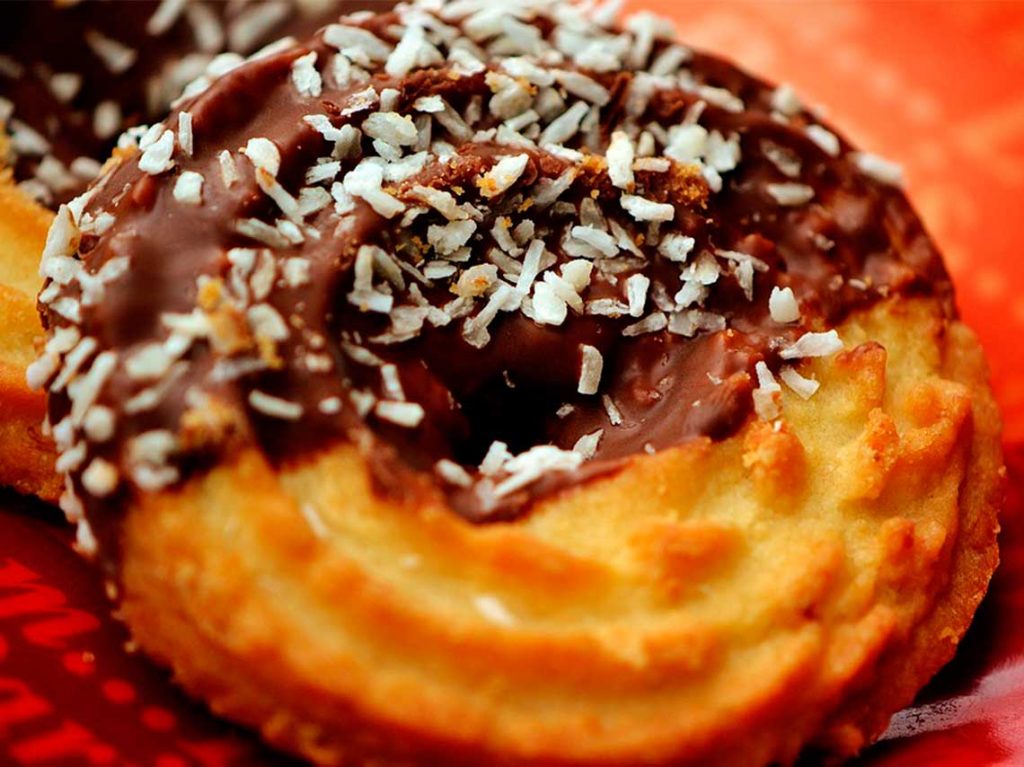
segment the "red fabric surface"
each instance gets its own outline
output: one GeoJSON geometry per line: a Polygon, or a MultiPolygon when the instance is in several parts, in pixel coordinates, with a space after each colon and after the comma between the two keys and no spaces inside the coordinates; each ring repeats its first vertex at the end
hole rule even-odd
{"type": "MultiPolygon", "coordinates": [[[[789,82],[862,147],[900,161],[907,169],[909,192],[946,255],[956,282],[962,314],[977,331],[991,359],[994,385],[1006,419],[1005,441],[1010,480],[1002,540],[1003,562],[989,595],[956,659],[920,696],[914,707],[898,715],[885,739],[857,762],[862,767],[926,765],[1024,765],[1024,396],[1024,295],[1017,283],[1024,275],[1018,232],[1024,210],[1024,3],[1004,2],[769,2],[634,0],[632,8],[650,8],[675,19],[680,36],[689,43],[722,53],[770,79],[789,82]]],[[[260,746],[253,735],[222,723],[177,691],[165,674],[145,659],[125,650],[126,632],[111,618],[98,575],[69,550],[70,535],[56,514],[8,495],[0,499],[0,763],[20,765],[264,765],[289,763],[260,746]]]]}

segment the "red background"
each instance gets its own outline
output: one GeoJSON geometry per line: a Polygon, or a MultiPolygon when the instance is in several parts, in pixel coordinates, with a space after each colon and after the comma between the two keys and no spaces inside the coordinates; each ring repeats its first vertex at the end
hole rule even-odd
{"type": "MultiPolygon", "coordinates": [[[[1024,253],[1020,235],[1024,195],[1024,2],[681,2],[677,0],[633,0],[632,8],[650,8],[672,18],[683,41],[721,53],[773,80],[790,82],[863,148],[899,160],[906,167],[910,193],[942,249],[956,281],[962,314],[978,333],[990,356],[994,386],[1003,410],[1010,492],[1003,520],[1003,561],[990,593],[956,659],[921,695],[914,707],[898,715],[883,741],[857,762],[861,765],[1024,765],[1024,377],[1024,289],[1024,253]]],[[[160,670],[125,649],[126,635],[111,617],[96,573],[69,550],[69,535],[56,513],[6,494],[0,500],[0,656],[0,762],[21,765],[260,765],[289,763],[263,749],[250,734],[221,723],[179,693],[160,670]]]]}

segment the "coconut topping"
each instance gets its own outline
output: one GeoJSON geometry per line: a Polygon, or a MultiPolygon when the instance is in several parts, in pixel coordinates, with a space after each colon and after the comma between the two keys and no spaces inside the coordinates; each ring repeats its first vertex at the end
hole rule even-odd
{"type": "Polygon", "coordinates": [[[527,2],[506,10],[483,0],[426,1],[342,18],[305,43],[285,42],[248,59],[223,58],[163,122],[122,136],[124,150],[89,192],[59,210],[43,256],[41,306],[52,338],[28,375],[50,392],[50,421],[60,426],[61,466],[69,474],[104,549],[116,539],[96,522],[120,492],[154,491],[181,481],[238,443],[258,447],[273,461],[295,460],[333,443],[348,442],[364,453],[381,492],[402,496],[426,477],[458,513],[473,521],[500,521],[524,512],[535,498],[623,465],[623,460],[700,437],[727,438],[749,418],[778,419],[788,396],[811,397],[819,386],[802,360],[832,356],[844,346],[834,327],[851,311],[898,291],[948,286],[941,264],[886,165],[854,152],[807,114],[790,88],[771,89],[718,59],[678,46],[648,14],[618,25],[591,4],[527,2]],[[905,242],[916,242],[912,262],[900,255],[905,242]]]}
{"type": "MultiPolygon", "coordinates": [[[[113,12],[106,4],[94,2],[44,2],[5,5],[0,42],[0,122],[10,137],[11,156],[7,159],[22,190],[51,208],[76,196],[99,175],[101,164],[109,155],[119,133],[143,120],[161,117],[188,84],[193,93],[279,35],[305,37],[349,7],[360,5],[336,0],[308,3],[297,0],[276,0],[270,3],[207,2],[203,0],[141,0],[122,4],[113,12]],[[230,48],[226,58],[218,57],[230,48]]],[[[184,113],[177,140],[182,151],[190,155],[188,114],[184,113]]],[[[307,74],[311,96],[319,70],[299,67],[307,74]]]]}

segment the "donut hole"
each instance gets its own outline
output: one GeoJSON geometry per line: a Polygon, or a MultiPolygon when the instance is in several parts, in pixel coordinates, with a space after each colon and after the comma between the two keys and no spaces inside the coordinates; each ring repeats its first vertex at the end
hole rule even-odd
{"type": "Polygon", "coordinates": [[[566,402],[566,393],[537,384],[518,383],[510,376],[491,381],[460,402],[463,415],[473,427],[465,437],[453,443],[453,460],[468,466],[479,465],[495,441],[503,442],[514,455],[523,452],[537,445],[561,442],[562,422],[556,413],[566,402]]]}
{"type": "MultiPolygon", "coordinates": [[[[594,318],[579,317],[570,327],[541,326],[529,319],[507,313],[495,320],[493,339],[483,350],[470,347],[462,337],[458,326],[430,328],[401,348],[377,349],[389,365],[394,365],[407,399],[422,405],[428,415],[416,429],[402,428],[370,412],[366,419],[376,434],[395,446],[409,465],[429,469],[442,457],[468,467],[478,467],[495,442],[504,443],[511,454],[519,454],[539,445],[553,444],[568,450],[584,432],[599,428],[591,422],[605,417],[594,411],[586,422],[579,419],[587,404],[600,409],[600,397],[579,394],[580,344],[592,345],[606,354],[607,375],[613,375],[615,355],[612,346],[615,328],[594,318]]],[[[378,391],[381,375],[378,367],[350,364],[346,371],[356,389],[378,391]]],[[[366,319],[351,316],[340,319],[349,326],[366,319]]]]}

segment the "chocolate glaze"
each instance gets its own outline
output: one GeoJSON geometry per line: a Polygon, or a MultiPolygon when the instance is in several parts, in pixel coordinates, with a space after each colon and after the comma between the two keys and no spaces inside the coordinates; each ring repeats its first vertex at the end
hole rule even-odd
{"type": "MultiPolygon", "coordinates": [[[[174,71],[189,68],[193,77],[202,71],[202,64],[215,54],[227,50],[246,55],[256,48],[288,35],[303,38],[340,14],[362,7],[367,3],[331,0],[315,3],[275,3],[285,11],[267,32],[245,40],[222,33],[220,46],[199,45],[194,27],[183,13],[170,28],[156,36],[147,32],[147,24],[161,4],[156,0],[83,0],[74,4],[43,0],[5,3],[0,28],[0,52],[22,68],[20,74],[0,72],[0,96],[13,102],[13,117],[44,136],[52,144],[49,154],[68,167],[79,157],[105,162],[123,129],[163,117],[183,83],[174,71]],[[124,72],[113,73],[85,42],[86,30],[93,30],[134,50],[138,57],[124,72]],[[123,118],[114,135],[97,135],[93,118],[97,105],[108,100],[118,104],[123,118]],[[81,86],[70,101],[59,100],[48,85],[51,74],[72,73],[81,76],[81,86]],[[187,56],[195,66],[187,67],[187,56]]],[[[224,31],[254,15],[266,2],[214,2],[202,3],[224,31]]],[[[13,167],[16,180],[35,179],[42,155],[15,153],[13,167]]],[[[69,178],[69,186],[53,190],[44,202],[54,207],[83,192],[88,182],[82,178],[69,178]]]]}
{"type": "MultiPolygon", "coordinates": [[[[295,330],[276,350],[284,364],[214,385],[208,373],[223,361],[205,344],[195,344],[186,355],[187,366],[156,409],[118,419],[114,438],[89,450],[123,468],[129,439],[154,428],[178,432],[187,412],[189,391],[198,388],[233,414],[230,439],[194,446],[173,461],[188,476],[238,443],[257,444],[276,463],[294,462],[339,441],[352,440],[370,456],[380,492],[395,498],[443,491],[454,511],[473,521],[505,520],[524,513],[535,499],[624,466],[636,456],[702,438],[725,439],[751,417],[754,363],[780,367],[779,350],[806,332],[829,329],[853,311],[896,292],[938,295],[953,315],[952,291],[940,257],[901,191],[863,176],[850,160],[845,140],[838,158],[827,154],[803,132],[815,119],[804,111],[785,123],[772,116],[771,87],[715,57],[697,53],[687,65],[697,83],[729,89],[747,105],[737,113],[708,103],[699,121],[707,128],[740,135],[742,159],[715,194],[691,171],[675,165],[670,173],[637,172],[637,194],[675,205],[675,220],[662,229],[695,237],[694,254],[716,250],[741,251],[769,265],[755,276],[752,300],[724,271],[704,308],[727,319],[728,329],[687,338],[664,330],[628,338],[621,331],[637,318],[574,315],[561,326],[541,325],[517,312],[502,313],[490,327],[491,343],[473,349],[460,334],[461,321],[424,330],[405,343],[385,345],[368,340],[388,329],[388,315],[363,311],[348,301],[355,253],[366,242],[408,255],[409,237],[442,218],[425,215],[407,229],[378,215],[360,199],[343,227],[330,207],[307,220],[321,237],[273,253],[277,263],[297,255],[309,260],[310,284],[294,288],[279,283],[268,299],[295,330]],[[498,501],[488,496],[487,481],[475,468],[494,439],[505,441],[513,454],[547,442],[565,449],[597,429],[605,430],[595,454],[577,472],[556,472],[498,501]],[[426,410],[422,423],[411,429],[360,413],[348,400],[353,389],[382,394],[378,368],[356,362],[341,348],[342,335],[396,366],[407,397],[426,410]],[[790,181],[765,154],[766,141],[786,149],[801,161],[799,181],[815,188],[813,203],[782,207],[766,193],[765,184],[790,181]],[[303,405],[301,420],[280,420],[246,408],[246,397],[254,389],[303,405]],[[604,371],[598,396],[577,394],[582,343],[603,353],[604,371]],[[791,286],[800,302],[801,321],[779,326],[768,314],[772,286],[791,286]],[[473,486],[454,487],[432,477],[433,466],[444,457],[469,470],[473,486]],[[315,373],[299,362],[310,349],[329,356],[333,369],[315,373]],[[345,402],[339,414],[323,414],[316,405],[335,395],[345,402]],[[611,424],[600,395],[608,395],[621,413],[622,424],[611,424]]],[[[238,159],[239,179],[229,190],[219,181],[217,155],[256,136],[272,138],[282,154],[280,180],[294,193],[304,172],[325,151],[322,139],[301,117],[317,113],[359,125],[366,115],[340,116],[352,93],[368,85],[325,89],[319,98],[300,97],[289,79],[293,60],[313,49],[324,59],[331,50],[318,38],[302,47],[251,63],[227,75],[190,104],[196,140],[194,157],[176,156],[176,169],[159,176],[145,175],[129,157],[102,182],[85,210],[112,212],[116,222],[102,237],[84,237],[80,254],[91,274],[112,258],[128,255],[131,267],[96,306],[83,308],[82,333],[98,339],[100,348],[128,352],[144,342],[163,340],[162,313],[188,313],[198,304],[197,276],[228,278],[227,248],[254,245],[234,230],[239,217],[276,218],[274,203],[258,189],[249,160],[238,159]],[[171,196],[176,177],[187,169],[205,175],[202,206],[183,206],[171,196]]],[[[558,177],[570,163],[543,152],[466,142],[450,164],[433,163],[392,189],[402,199],[416,183],[459,192],[459,200],[481,201],[472,182],[501,154],[529,153],[529,165],[518,185],[494,201],[478,231],[485,234],[498,214],[545,224],[557,223],[557,209],[529,209],[532,183],[558,177]]],[[[395,111],[406,115],[420,96],[441,93],[461,115],[475,96],[491,97],[483,74],[454,78],[446,66],[398,78],[376,73],[370,85],[399,90],[395,111]]],[[[577,181],[560,199],[575,205],[587,196],[599,200],[606,214],[635,228],[601,166],[584,163],[577,181]]],[[[675,87],[655,95],[644,118],[668,126],[679,123],[700,96],[675,87]]],[[[105,550],[116,550],[114,519],[129,486],[123,482],[118,493],[103,502],[86,497],[86,510],[105,550]]],[[[642,271],[671,295],[680,287],[680,266],[643,247],[647,260],[619,276],[642,271]]],[[[614,100],[601,111],[604,142],[620,115],[629,73],[593,75],[610,89],[614,100]]],[[[99,398],[114,409],[144,387],[118,368],[99,398]]],[[[623,288],[596,273],[584,298],[623,297],[623,288]]],[[[448,283],[440,281],[421,289],[428,303],[438,307],[453,298],[448,283]]],[[[69,410],[65,395],[51,396],[51,418],[56,424],[69,410]]],[[[362,22],[386,39],[393,15],[362,22]]],[[[491,235],[471,241],[473,263],[480,262],[491,235]]],[[[67,323],[44,308],[50,325],[67,323]]],[[[554,237],[546,245],[566,261],[554,237]]]]}

